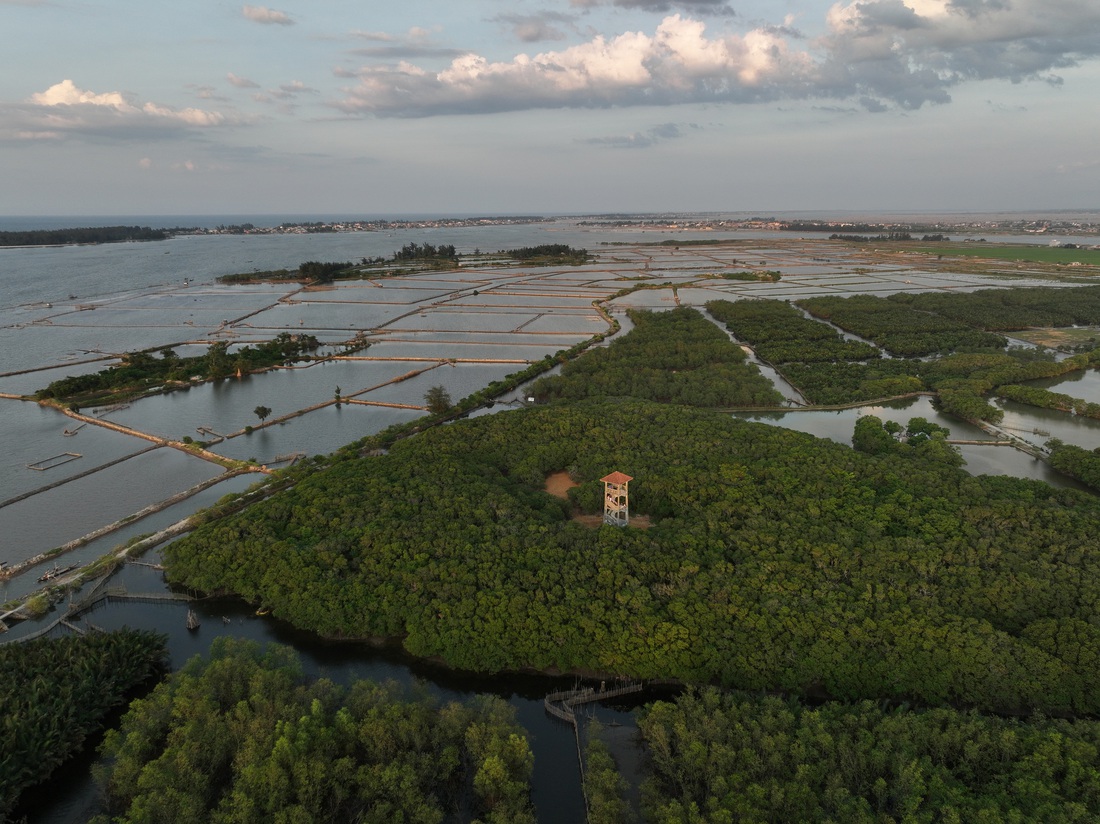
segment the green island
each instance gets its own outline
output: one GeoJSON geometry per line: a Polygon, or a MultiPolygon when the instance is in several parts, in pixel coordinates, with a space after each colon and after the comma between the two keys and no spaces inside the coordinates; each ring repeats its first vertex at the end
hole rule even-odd
{"type": "Polygon", "coordinates": [[[528,793],[533,756],[513,711],[502,699],[484,695],[469,706],[454,701],[441,706],[429,697],[406,696],[398,686],[361,680],[345,688],[326,680],[305,680],[300,660],[291,648],[220,638],[213,643],[208,658],[195,657],[143,699],[133,702],[119,729],[109,732],[101,749],[104,758],[95,771],[107,798],[107,811],[93,823],[163,821],[185,824],[264,822],[349,822],[436,824],[455,819],[493,824],[534,824],[528,793]]]}
{"type": "Polygon", "coordinates": [[[436,270],[451,270],[460,266],[463,259],[479,260],[488,257],[510,260],[517,264],[545,266],[560,265],[582,265],[590,259],[586,249],[575,249],[564,244],[546,244],[509,250],[501,250],[493,255],[485,255],[479,249],[471,255],[459,255],[454,245],[410,242],[394,252],[391,257],[362,258],[359,262],[331,262],[305,261],[295,270],[287,269],[255,271],[219,276],[218,283],[237,284],[264,281],[293,280],[317,284],[327,284],[340,280],[392,277],[436,270]]]}
{"type": "Polygon", "coordinates": [[[0,821],[7,821],[22,791],[47,777],[57,766],[82,749],[87,739],[101,728],[109,711],[126,704],[135,689],[167,669],[164,637],[135,629],[0,645],[0,720],[0,821]]]}
{"type": "Polygon", "coordinates": [[[398,442],[383,456],[343,459],[240,513],[205,526],[164,550],[169,579],[197,590],[235,592],[295,624],[327,636],[399,638],[410,653],[481,673],[508,670],[594,671],[849,700],[868,698],[955,705],[1004,712],[1092,713],[1100,709],[1100,684],[1085,662],[1100,654],[1100,632],[1090,622],[1100,595],[1093,541],[1100,521],[1100,502],[1082,493],[1004,477],[973,477],[919,449],[873,456],[796,432],[744,422],[714,412],[634,400],[566,403],[470,419],[398,442]],[[634,477],[631,502],[652,528],[593,528],[573,515],[599,513],[602,501],[600,478],[617,469],[634,477]],[[567,503],[543,491],[546,476],[564,470],[578,483],[567,503]]]}
{"type": "Polygon", "coordinates": [[[40,401],[52,401],[78,408],[84,405],[118,403],[146,395],[189,387],[195,383],[251,373],[301,360],[320,345],[316,337],[306,334],[284,333],[269,341],[252,346],[243,346],[230,353],[228,341],[220,341],[210,344],[205,354],[191,357],[179,357],[172,348],[133,352],[123,355],[121,363],[99,372],[60,379],[37,391],[34,397],[40,401]]]}

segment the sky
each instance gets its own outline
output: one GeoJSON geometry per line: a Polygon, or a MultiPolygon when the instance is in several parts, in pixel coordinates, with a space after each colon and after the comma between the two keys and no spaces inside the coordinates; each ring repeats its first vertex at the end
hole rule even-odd
{"type": "Polygon", "coordinates": [[[590,214],[614,212],[951,211],[1090,209],[1100,208],[1100,0],[496,0],[356,2],[345,0],[289,0],[270,6],[210,0],[158,4],[133,0],[0,0],[0,215],[345,214],[590,214]]]}

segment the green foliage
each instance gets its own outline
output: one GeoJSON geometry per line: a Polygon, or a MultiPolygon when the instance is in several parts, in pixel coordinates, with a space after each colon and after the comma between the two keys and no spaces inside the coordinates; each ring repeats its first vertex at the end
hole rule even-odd
{"type": "Polygon", "coordinates": [[[333,281],[336,276],[345,273],[355,265],[351,262],[330,262],[308,261],[300,264],[298,268],[298,273],[301,278],[324,283],[333,281]]]}
{"type": "Polygon", "coordinates": [[[831,442],[706,411],[624,400],[540,407],[469,419],[395,443],[386,456],[341,460],[235,515],[205,525],[164,550],[170,580],[205,591],[235,591],[301,627],[334,637],[400,636],[409,652],[471,670],[582,669],[855,699],[886,698],[967,705],[1002,711],[1096,712],[1097,671],[1079,669],[1029,640],[1023,630],[1038,621],[1093,620],[1100,597],[1100,561],[1093,549],[1100,526],[1100,503],[1080,493],[1016,479],[971,476],[915,446],[880,456],[865,455],[831,442]],[[582,483],[575,500],[598,506],[598,479],[615,469],[631,474],[631,508],[654,519],[653,529],[589,528],[569,519],[561,502],[541,491],[546,474],[566,468],[582,483]]]}
{"type": "Polygon", "coordinates": [[[958,450],[946,441],[950,433],[948,429],[933,423],[922,417],[911,418],[905,430],[892,422],[883,422],[875,415],[863,415],[856,421],[853,437],[853,447],[858,451],[873,455],[899,454],[959,467],[965,462],[958,450]]]}
{"type": "Polygon", "coordinates": [[[1030,405],[1078,415],[1095,419],[1100,418],[1100,404],[1089,402],[1061,393],[1056,393],[1049,390],[1031,386],[1011,385],[1002,385],[995,390],[995,394],[999,397],[1030,405]]]}
{"type": "Polygon", "coordinates": [[[722,271],[713,276],[723,279],[748,282],[778,282],[781,278],[781,273],[774,270],[757,270],[753,271],[722,271]]]}
{"type": "Polygon", "coordinates": [[[151,351],[127,353],[120,364],[97,373],[67,377],[53,382],[35,394],[38,399],[56,399],[62,402],[88,403],[96,401],[118,400],[138,395],[150,390],[163,388],[168,389],[187,384],[193,376],[208,379],[225,378],[238,369],[249,372],[293,362],[319,346],[319,342],[313,335],[281,333],[272,340],[252,346],[242,347],[230,355],[227,341],[218,341],[210,345],[205,355],[180,359],[171,349],[160,350],[160,359],[151,351]]]}
{"type": "Polygon", "coordinates": [[[52,245],[164,240],[169,236],[164,230],[133,226],[111,226],[46,230],[0,231],[0,247],[7,246],[52,245]]]}
{"type": "Polygon", "coordinates": [[[716,319],[725,323],[735,336],[753,346],[759,357],[772,364],[781,364],[793,362],[854,361],[880,358],[880,351],[867,343],[846,340],[827,324],[808,319],[797,309],[783,300],[745,300],[734,302],[722,300],[708,302],[707,309],[716,319]]]}
{"type": "Polygon", "coordinates": [[[437,247],[429,243],[420,244],[410,242],[393,254],[393,260],[398,261],[454,261],[458,258],[454,245],[442,245],[437,247]]]}
{"type": "Polygon", "coordinates": [[[429,389],[424,396],[424,401],[430,413],[437,415],[444,414],[450,410],[452,406],[452,402],[449,394],[443,385],[438,385],[429,389]]]}
{"type": "Polygon", "coordinates": [[[849,705],[830,703],[814,708],[773,697],[753,697],[710,690],[685,694],[675,704],[658,702],[644,710],[638,723],[650,756],[651,775],[642,790],[648,819],[657,822],[843,822],[857,824],[892,822],[1080,822],[1100,819],[1100,722],[1069,722],[1036,717],[1023,722],[942,708],[920,712],[884,709],[870,701],[849,705]]]}
{"type": "Polygon", "coordinates": [[[632,819],[631,811],[625,799],[627,783],[620,773],[610,751],[602,738],[603,730],[598,721],[592,721],[586,727],[588,741],[584,756],[584,784],[588,807],[587,824],[624,824],[632,819]]]}
{"type": "Polygon", "coordinates": [[[80,750],[86,738],[100,727],[107,712],[120,704],[131,690],[165,668],[165,638],[145,631],[123,630],[112,632],[0,645],[0,782],[0,820],[6,820],[22,790],[42,780],[69,757],[80,750]]]}
{"type": "Polygon", "coordinates": [[[395,684],[379,685],[361,680],[345,690],[326,680],[304,682],[299,658],[289,648],[218,638],[211,647],[209,660],[195,658],[145,699],[133,703],[119,730],[109,733],[101,749],[106,760],[97,769],[112,822],[164,821],[181,822],[411,822],[415,824],[438,824],[460,807],[483,816],[486,822],[533,822],[528,787],[533,757],[510,708],[502,700],[483,696],[472,707],[454,703],[439,707],[431,698],[407,699],[395,684]]]}
{"type": "Polygon", "coordinates": [[[1050,451],[1049,460],[1052,467],[1080,481],[1094,490],[1100,491],[1100,450],[1088,450],[1078,446],[1064,443],[1057,439],[1052,439],[1045,444],[1050,451]]]}
{"type": "Polygon", "coordinates": [[[918,357],[970,349],[1001,349],[1008,343],[1002,336],[982,331],[965,324],[937,315],[907,307],[896,301],[870,295],[858,295],[849,297],[826,296],[801,300],[797,304],[816,316],[828,320],[857,335],[869,339],[897,357],[918,357]]]}
{"type": "Polygon", "coordinates": [[[579,265],[585,263],[590,255],[586,249],[575,249],[565,244],[543,244],[531,247],[523,247],[511,250],[501,250],[499,254],[508,256],[516,260],[525,262],[568,263],[579,265]]]}
{"type": "Polygon", "coordinates": [[[541,379],[532,386],[532,392],[538,400],[623,396],[706,407],[727,407],[780,404],[782,398],[753,365],[745,363],[745,354],[723,332],[694,309],[678,308],[665,312],[629,311],[636,328],[604,349],[590,350],[585,356],[563,366],[560,375],[541,379]]]}

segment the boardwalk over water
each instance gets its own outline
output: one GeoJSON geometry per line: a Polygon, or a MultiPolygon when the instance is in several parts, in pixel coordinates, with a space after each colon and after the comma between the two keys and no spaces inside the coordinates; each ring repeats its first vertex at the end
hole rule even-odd
{"type": "Polygon", "coordinates": [[[83,597],[69,603],[64,613],[44,627],[32,633],[13,640],[12,643],[20,643],[40,638],[56,628],[62,626],[82,634],[85,630],[72,623],[102,603],[113,601],[148,602],[189,602],[195,599],[191,596],[183,593],[163,592],[136,593],[128,591],[125,586],[106,587],[106,576],[83,597]]]}
{"type": "Polygon", "coordinates": [[[602,681],[599,690],[589,687],[551,693],[544,698],[544,708],[547,713],[571,725],[574,731],[581,781],[581,787],[585,806],[586,820],[589,815],[589,803],[585,779],[585,764],[579,724],[573,707],[582,704],[596,702],[642,691],[644,687],[641,682],[630,681],[608,690],[602,681]]]}

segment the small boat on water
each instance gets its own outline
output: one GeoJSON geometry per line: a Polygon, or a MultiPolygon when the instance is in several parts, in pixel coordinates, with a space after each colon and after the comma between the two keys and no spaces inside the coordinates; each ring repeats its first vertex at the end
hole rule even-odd
{"type": "Polygon", "coordinates": [[[80,563],[76,563],[62,567],[55,563],[54,567],[41,575],[38,579],[39,583],[47,582],[54,579],[79,567],[80,563]]]}
{"type": "Polygon", "coordinates": [[[256,610],[255,614],[258,616],[265,616],[271,613],[271,607],[261,607],[256,610]]]}
{"type": "Polygon", "coordinates": [[[193,631],[198,629],[200,625],[200,621],[198,616],[192,609],[188,609],[186,624],[187,629],[193,631]]]}

